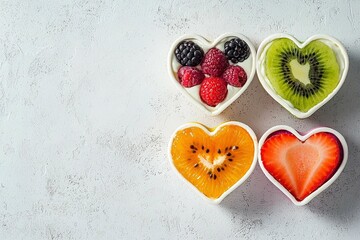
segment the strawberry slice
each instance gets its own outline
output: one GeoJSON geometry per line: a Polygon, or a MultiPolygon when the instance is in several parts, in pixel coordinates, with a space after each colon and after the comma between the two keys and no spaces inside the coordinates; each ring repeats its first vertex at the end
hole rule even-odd
{"type": "Polygon", "coordinates": [[[264,143],[261,149],[261,157],[264,166],[271,175],[281,184],[299,201],[303,200],[332,177],[340,165],[342,160],[342,148],[336,136],[327,132],[316,133],[303,142],[299,140],[291,132],[283,131],[269,137],[264,143]]]}

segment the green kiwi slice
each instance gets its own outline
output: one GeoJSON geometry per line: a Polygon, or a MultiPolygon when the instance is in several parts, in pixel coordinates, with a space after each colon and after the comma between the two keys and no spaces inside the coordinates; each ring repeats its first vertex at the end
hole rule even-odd
{"type": "Polygon", "coordinates": [[[299,48],[293,41],[287,38],[281,38],[273,41],[266,52],[265,65],[265,73],[276,93],[289,102],[297,109],[302,112],[306,112],[326,98],[336,87],[339,82],[339,78],[340,74],[339,65],[333,50],[327,45],[319,40],[313,41],[303,48],[299,48]]]}

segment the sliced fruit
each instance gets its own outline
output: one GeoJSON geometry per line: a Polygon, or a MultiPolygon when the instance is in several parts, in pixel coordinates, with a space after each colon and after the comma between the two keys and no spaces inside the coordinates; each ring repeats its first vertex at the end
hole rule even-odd
{"type": "Polygon", "coordinates": [[[268,172],[283,186],[299,201],[303,200],[313,192],[315,191],[332,177],[341,164],[343,151],[340,143],[336,136],[327,132],[322,132],[316,133],[303,142],[298,139],[295,135],[287,131],[278,131],[267,138],[261,148],[260,152],[263,165],[268,172]]]}
{"type": "Polygon", "coordinates": [[[209,136],[204,130],[196,126],[191,126],[176,132],[171,145],[171,155],[172,161],[175,167],[182,176],[193,185],[202,193],[210,199],[218,199],[228,190],[239,181],[240,181],[249,170],[254,161],[255,147],[254,141],[249,132],[239,125],[224,125],[217,130],[213,136],[209,136]]]}
{"type": "Polygon", "coordinates": [[[273,41],[267,51],[265,59],[265,73],[276,93],[289,102],[297,109],[302,112],[306,112],[314,106],[322,101],[335,89],[339,82],[340,76],[339,66],[334,51],[328,46],[320,40],[315,40],[311,42],[304,48],[300,48],[291,40],[287,38],[282,38],[273,41]]]}

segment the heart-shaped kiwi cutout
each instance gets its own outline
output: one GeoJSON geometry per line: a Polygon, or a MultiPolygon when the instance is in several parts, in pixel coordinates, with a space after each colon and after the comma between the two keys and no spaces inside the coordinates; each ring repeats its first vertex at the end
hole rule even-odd
{"type": "Polygon", "coordinates": [[[309,116],[334,96],[344,82],[348,69],[348,57],[344,48],[338,41],[328,36],[322,35],[313,36],[304,43],[300,43],[295,39],[288,35],[281,34],[271,36],[263,41],[259,48],[257,59],[258,75],[262,84],[271,96],[293,114],[301,119],[309,116]]]}
{"type": "MultiPolygon", "coordinates": [[[[254,77],[256,68],[256,52],[253,45],[244,35],[236,33],[227,33],[220,36],[216,39],[212,41],[205,38],[199,35],[193,34],[185,35],[176,40],[170,48],[167,65],[169,74],[172,81],[179,90],[193,103],[208,114],[213,115],[218,115],[232,103],[247,89],[254,77]],[[197,56],[203,52],[204,57],[211,48],[216,48],[225,54],[225,44],[234,39],[240,39],[242,43],[248,46],[248,54],[242,60],[240,55],[239,61],[232,62],[230,56],[228,62],[229,66],[239,66],[246,72],[246,82],[240,87],[235,87],[228,84],[226,85],[227,91],[226,97],[214,107],[207,104],[202,100],[199,93],[201,84],[190,87],[186,87],[181,84],[181,79],[179,79],[179,69],[187,64],[185,60],[184,61],[178,59],[176,55],[176,50],[182,42],[190,42],[200,48],[200,52],[196,47],[193,51],[197,53],[196,54],[188,53],[190,57],[186,60],[191,60],[188,65],[202,71],[202,61],[205,59],[198,61],[197,56]]],[[[243,55],[242,51],[234,54],[239,57],[237,54],[243,55]]],[[[212,77],[209,75],[205,74],[205,78],[212,77]]],[[[181,55],[177,56],[181,59],[181,55]]]]}

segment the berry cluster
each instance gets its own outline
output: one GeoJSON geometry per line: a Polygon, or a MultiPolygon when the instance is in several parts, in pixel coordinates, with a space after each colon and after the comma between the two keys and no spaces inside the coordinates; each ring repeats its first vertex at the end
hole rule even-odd
{"type": "Polygon", "coordinates": [[[241,62],[242,62],[248,58],[250,54],[249,46],[242,40],[238,38],[232,38],[224,44],[225,53],[217,48],[210,48],[205,54],[202,48],[192,41],[183,41],[179,43],[174,52],[177,60],[182,66],[179,68],[177,73],[180,84],[185,87],[188,88],[201,84],[199,94],[202,101],[209,106],[214,107],[221,103],[226,98],[228,90],[226,85],[228,84],[234,87],[241,87],[247,82],[247,75],[243,68],[237,65],[232,65],[241,62]]]}

